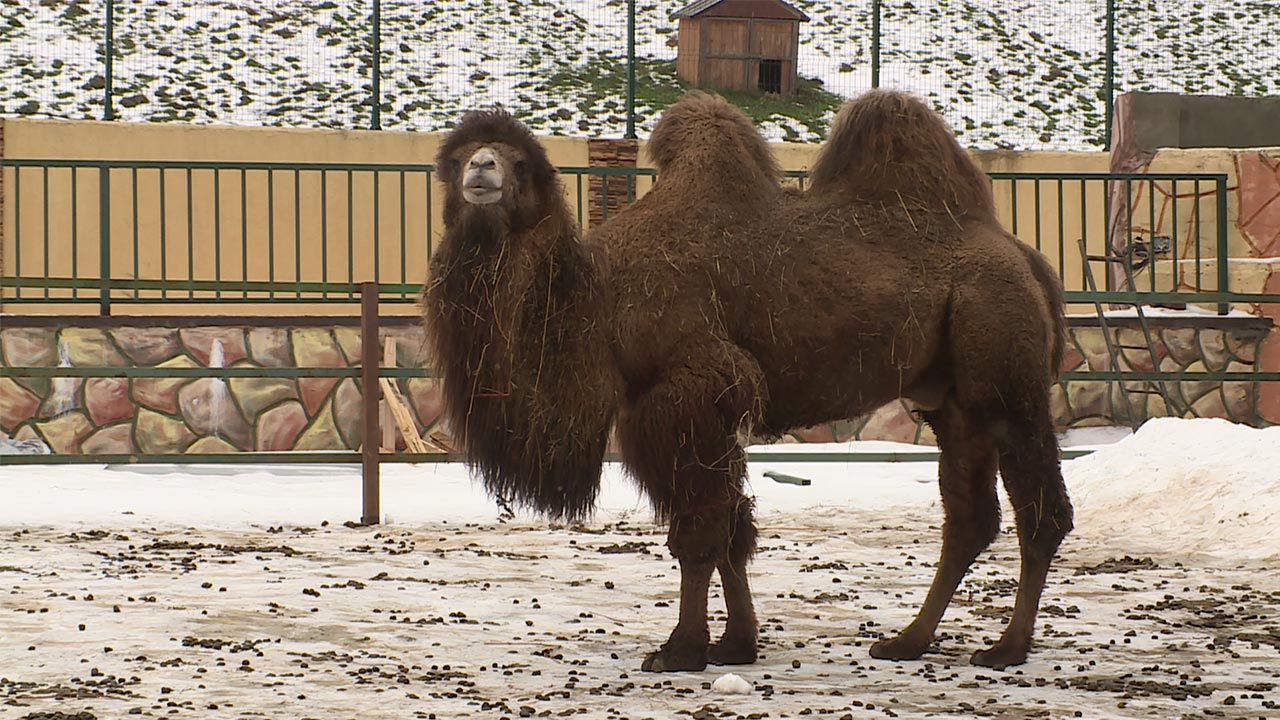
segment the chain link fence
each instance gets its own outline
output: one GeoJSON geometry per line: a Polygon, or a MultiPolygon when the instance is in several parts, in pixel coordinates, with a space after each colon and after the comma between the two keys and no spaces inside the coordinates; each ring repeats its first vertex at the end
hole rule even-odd
{"type": "MultiPolygon", "coordinates": [[[[502,105],[539,132],[608,137],[634,130],[644,136],[662,109],[688,87],[676,74],[676,0],[271,0],[0,0],[0,115],[429,131],[446,128],[466,109],[502,105]]],[[[874,85],[904,88],[926,97],[941,109],[967,146],[1079,150],[1107,145],[1109,104],[1116,93],[1138,91],[1257,95],[1280,94],[1280,4],[1270,0],[983,0],[791,0],[810,19],[800,26],[799,89],[795,97],[736,98],[774,139],[818,140],[838,102],[874,85]]]]}

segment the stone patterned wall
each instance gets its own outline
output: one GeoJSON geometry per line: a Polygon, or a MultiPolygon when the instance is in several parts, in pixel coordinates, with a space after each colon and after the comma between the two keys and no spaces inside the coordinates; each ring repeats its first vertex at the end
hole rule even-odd
{"type": "MultiPolygon", "coordinates": [[[[1250,255],[1266,268],[1260,292],[1280,294],[1280,150],[1260,150],[1237,153],[1236,158],[1237,167],[1239,216],[1237,226],[1250,248],[1250,255]]],[[[1280,370],[1280,333],[1273,333],[1260,348],[1258,362],[1261,367],[1268,370],[1280,370]]],[[[1280,424],[1280,386],[1261,393],[1259,412],[1269,423],[1280,424]]],[[[1280,304],[1256,305],[1253,312],[1280,325],[1280,304]]]]}
{"type": "MultiPolygon", "coordinates": [[[[360,383],[353,378],[96,378],[80,379],[0,378],[0,431],[16,439],[41,439],[56,453],[161,453],[356,449],[362,443],[360,383]]],[[[10,366],[205,367],[357,367],[362,345],[358,326],[330,327],[196,327],[181,329],[133,327],[47,328],[9,327],[0,330],[0,361],[10,366]]],[[[434,378],[406,378],[397,381],[421,428],[431,429],[439,419],[441,406],[434,378]]],[[[417,367],[423,335],[418,327],[384,327],[382,336],[396,338],[398,366],[417,367]]]]}
{"type": "MultiPolygon", "coordinates": [[[[57,453],[161,453],[356,449],[361,445],[361,389],[358,380],[334,378],[109,378],[69,379],[0,378],[0,433],[20,440],[39,439],[57,453]]],[[[10,366],[207,367],[349,367],[358,365],[361,346],[358,326],[290,327],[207,326],[178,329],[139,327],[0,328],[0,361],[10,366]]],[[[1251,371],[1269,331],[1256,323],[1229,328],[1155,326],[1157,363],[1161,369],[1251,371]]],[[[933,445],[936,438],[905,402],[895,401],[861,418],[795,431],[787,440],[806,442],[885,440],[933,445]]],[[[1252,383],[1198,382],[1169,383],[1175,414],[1223,418],[1256,425],[1269,423],[1259,412],[1259,387],[1252,383]]],[[[1060,382],[1053,390],[1053,414],[1059,428],[1130,423],[1130,414],[1115,382],[1060,382]]],[[[1099,327],[1074,326],[1063,370],[1111,370],[1111,361],[1099,327]]],[[[433,378],[409,378],[396,381],[424,433],[442,430],[439,388],[433,378]]],[[[422,340],[421,328],[408,324],[383,328],[382,336],[395,338],[399,367],[420,367],[422,340]]],[[[1140,418],[1170,414],[1160,397],[1134,394],[1140,418]]],[[[1155,367],[1146,351],[1123,350],[1120,369],[1149,370],[1155,367]]],[[[1127,346],[1144,344],[1137,327],[1112,328],[1116,341],[1127,346]]]]}

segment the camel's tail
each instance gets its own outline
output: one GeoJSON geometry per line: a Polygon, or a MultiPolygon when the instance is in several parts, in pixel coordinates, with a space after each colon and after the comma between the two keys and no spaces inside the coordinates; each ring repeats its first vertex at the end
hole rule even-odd
{"type": "Polygon", "coordinates": [[[921,99],[905,92],[877,89],[846,102],[835,117],[828,138],[810,172],[810,193],[826,193],[918,209],[948,212],[957,219],[994,219],[994,206],[989,179],[964,150],[943,118],[921,99]]]}
{"type": "Polygon", "coordinates": [[[1054,326],[1049,360],[1051,364],[1050,370],[1052,377],[1057,378],[1063,362],[1067,334],[1063,290],[1055,270],[1041,253],[1026,243],[1010,236],[1011,240],[1022,250],[1027,258],[1031,270],[1045,297],[1054,326]]]}

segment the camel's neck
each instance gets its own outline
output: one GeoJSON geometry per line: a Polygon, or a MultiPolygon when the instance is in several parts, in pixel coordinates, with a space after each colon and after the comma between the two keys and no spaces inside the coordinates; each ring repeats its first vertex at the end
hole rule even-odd
{"type": "Polygon", "coordinates": [[[432,261],[425,301],[437,372],[443,375],[447,414],[453,431],[462,436],[470,457],[492,487],[512,493],[529,504],[553,514],[579,514],[593,497],[601,458],[611,422],[619,384],[605,333],[608,327],[601,266],[575,236],[572,222],[544,222],[526,232],[495,236],[497,225],[483,218],[460,222],[448,229],[440,250],[432,261]],[[564,474],[571,485],[561,497],[546,489],[544,479],[564,474]]]}

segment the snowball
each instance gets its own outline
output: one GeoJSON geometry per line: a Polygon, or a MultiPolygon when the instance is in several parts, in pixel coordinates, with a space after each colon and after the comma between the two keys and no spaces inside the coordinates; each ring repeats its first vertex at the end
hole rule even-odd
{"type": "Polygon", "coordinates": [[[716,679],[712,684],[711,688],[713,692],[717,692],[723,694],[747,694],[753,691],[753,684],[736,674],[728,673],[716,679]]]}

